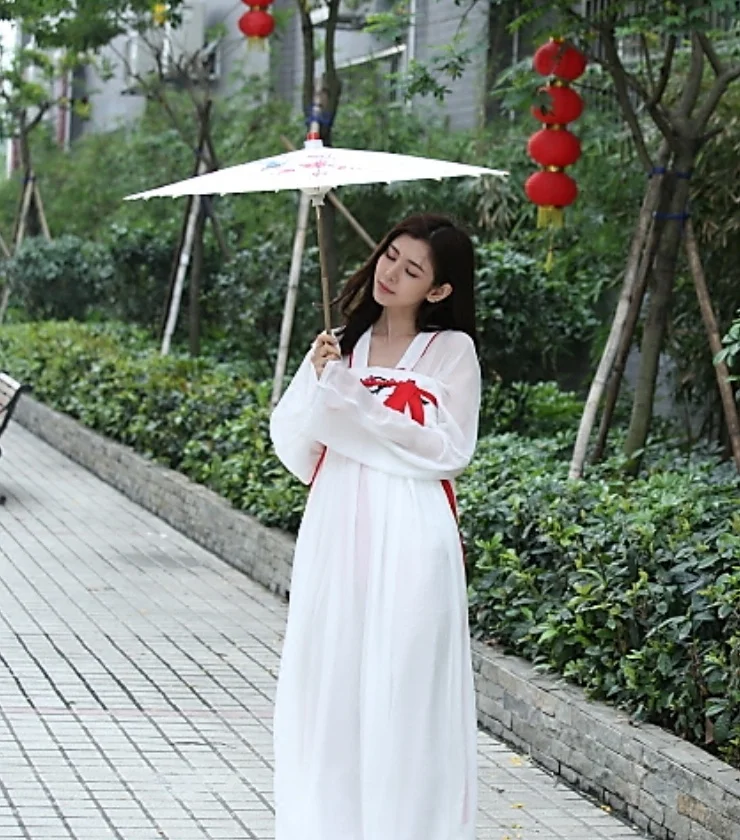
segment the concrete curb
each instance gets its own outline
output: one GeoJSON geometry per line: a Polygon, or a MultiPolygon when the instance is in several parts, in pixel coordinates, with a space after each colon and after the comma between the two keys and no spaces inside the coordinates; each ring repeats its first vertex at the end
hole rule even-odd
{"type": "MultiPolygon", "coordinates": [[[[588,702],[581,691],[557,678],[540,674],[524,660],[503,654],[494,647],[474,641],[473,654],[480,725],[533,758],[537,762],[662,840],[740,840],[740,772],[658,727],[632,724],[626,716],[606,705],[588,702]]],[[[293,539],[282,532],[265,527],[249,516],[235,510],[223,498],[179,474],[148,461],[129,448],[106,439],[25,395],[21,399],[14,415],[20,424],[160,518],[283,598],[289,588],[293,539]]]]}

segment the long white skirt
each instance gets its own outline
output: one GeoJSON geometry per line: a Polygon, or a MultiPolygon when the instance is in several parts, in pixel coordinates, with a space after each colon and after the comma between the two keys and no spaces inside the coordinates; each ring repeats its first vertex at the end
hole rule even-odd
{"type": "Polygon", "coordinates": [[[295,552],[288,624],[279,677],[274,724],[275,762],[276,840],[474,840],[476,812],[476,718],[464,572],[458,528],[440,482],[387,475],[329,451],[309,497],[295,552]]]}

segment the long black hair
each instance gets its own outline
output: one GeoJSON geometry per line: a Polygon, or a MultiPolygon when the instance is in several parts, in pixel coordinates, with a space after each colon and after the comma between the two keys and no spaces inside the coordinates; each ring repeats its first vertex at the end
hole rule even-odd
{"type": "Polygon", "coordinates": [[[417,214],[403,220],[387,233],[368,260],[347,282],[334,304],[338,305],[345,322],[339,339],[343,356],[351,353],[360,337],[380,318],[383,308],[374,298],[374,274],[379,259],[398,236],[405,235],[428,243],[431,253],[435,287],[449,283],[453,292],[440,302],[432,303],[424,300],[417,311],[416,326],[418,331],[458,330],[467,333],[478,347],[475,319],[474,275],[475,271],[475,253],[473,244],[468,234],[447,217],[434,214],[417,214]]]}

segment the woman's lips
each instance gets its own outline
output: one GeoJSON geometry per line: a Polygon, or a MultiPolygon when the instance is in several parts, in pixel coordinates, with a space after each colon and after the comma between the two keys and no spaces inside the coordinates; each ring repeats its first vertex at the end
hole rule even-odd
{"type": "Polygon", "coordinates": [[[378,285],[381,290],[385,293],[390,294],[394,294],[394,292],[385,285],[382,281],[378,280],[378,285]]]}

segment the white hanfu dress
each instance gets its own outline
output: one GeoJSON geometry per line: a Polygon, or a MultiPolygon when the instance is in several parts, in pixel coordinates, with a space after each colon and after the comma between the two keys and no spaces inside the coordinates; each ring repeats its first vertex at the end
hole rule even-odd
{"type": "Polygon", "coordinates": [[[276,840],[474,840],[476,816],[476,718],[463,557],[450,482],[469,464],[476,444],[480,395],[480,369],[472,340],[465,333],[450,331],[417,335],[396,369],[368,367],[369,330],[359,341],[351,358],[329,363],[318,380],[308,355],[273,414],[270,433],[278,456],[289,470],[312,486],[297,541],[293,567],[288,624],[280,668],[274,720],[276,840]]]}

